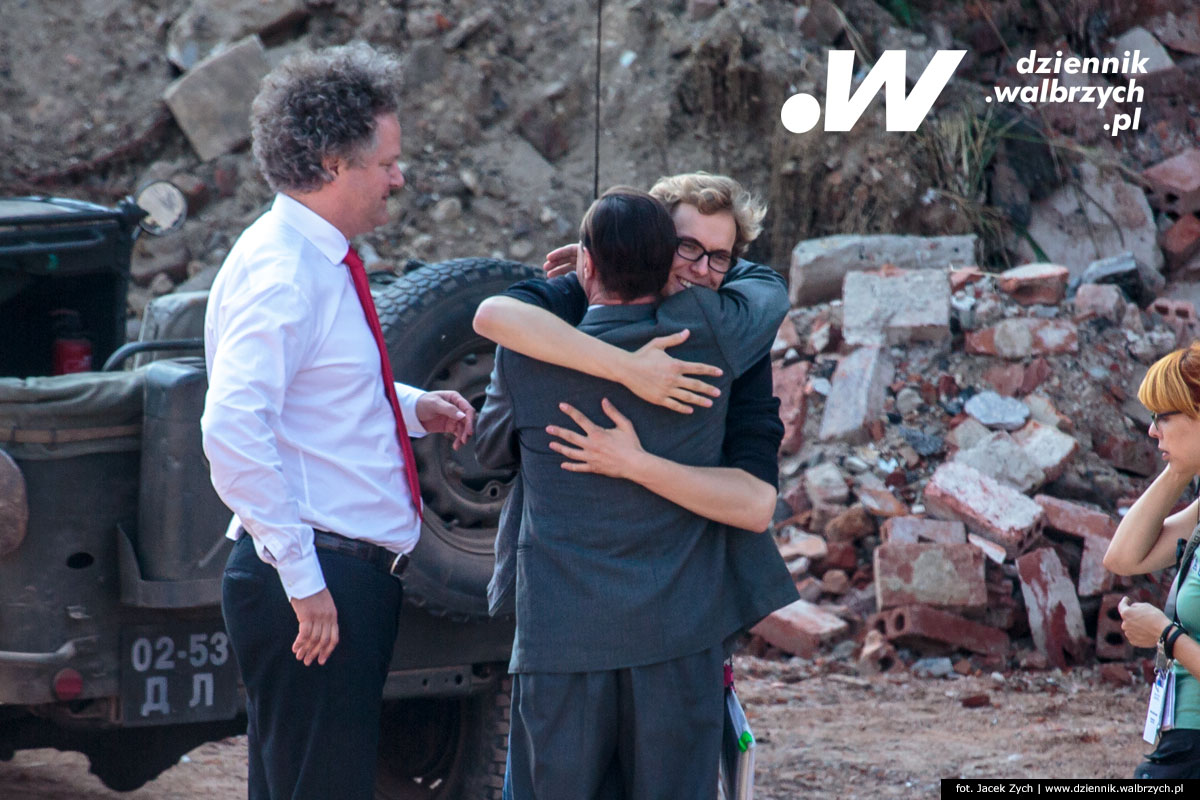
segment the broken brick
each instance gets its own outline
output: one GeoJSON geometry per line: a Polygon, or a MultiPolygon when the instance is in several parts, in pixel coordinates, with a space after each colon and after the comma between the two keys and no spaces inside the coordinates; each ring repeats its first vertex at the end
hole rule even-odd
{"type": "Polygon", "coordinates": [[[887,638],[894,643],[904,644],[919,644],[923,641],[940,642],[983,655],[1002,655],[1008,652],[1009,638],[1005,632],[929,606],[911,605],[880,612],[873,621],[876,629],[882,628],[887,638]]]}
{"type": "Polygon", "coordinates": [[[1196,253],[1200,252],[1200,217],[1192,212],[1181,217],[1168,228],[1161,236],[1161,244],[1169,269],[1178,269],[1188,262],[1196,253]]]}
{"type": "Polygon", "coordinates": [[[1012,439],[1017,443],[1030,459],[1045,475],[1046,481],[1052,481],[1061,476],[1067,465],[1078,449],[1079,443],[1075,438],[1060,431],[1056,428],[1031,420],[1023,427],[1012,434],[1012,439]]]}
{"type": "Polygon", "coordinates": [[[841,512],[829,522],[824,529],[825,535],[830,542],[854,542],[875,532],[875,525],[873,520],[861,504],[856,504],[841,512]]]}
{"type": "Polygon", "coordinates": [[[965,343],[966,351],[972,354],[996,356],[1016,360],[1035,355],[1059,354],[1078,351],[1078,333],[1075,323],[1066,320],[1035,318],[1014,318],[1005,320],[991,327],[967,333],[965,343]]]}
{"type": "Polygon", "coordinates": [[[1063,300],[1070,271],[1065,267],[1052,264],[1030,264],[1007,270],[996,276],[997,286],[1019,303],[1025,305],[1040,304],[1055,305],[1063,300]]]}
{"type": "Polygon", "coordinates": [[[1023,396],[1032,392],[1051,376],[1052,370],[1047,361],[1042,356],[1033,359],[1025,369],[1020,391],[1023,396]]]}
{"type": "Polygon", "coordinates": [[[1160,455],[1155,445],[1143,435],[1135,438],[1111,433],[1104,433],[1093,437],[1093,449],[1095,453],[1118,469],[1145,477],[1150,477],[1156,474],[1160,468],[1160,455]]]}
{"type": "Polygon", "coordinates": [[[858,560],[857,553],[853,544],[848,542],[841,542],[829,541],[827,545],[827,556],[821,560],[821,564],[824,569],[834,569],[853,570],[857,566],[858,560]]]}
{"type": "Polygon", "coordinates": [[[821,577],[821,584],[824,592],[839,596],[846,593],[850,587],[850,581],[849,577],[845,571],[840,569],[832,569],[826,571],[821,577]]]}
{"type": "Polygon", "coordinates": [[[801,531],[793,531],[788,541],[777,543],[781,557],[788,562],[800,557],[806,557],[813,560],[826,557],[827,547],[825,540],[819,536],[801,531]]]}
{"type": "Polygon", "coordinates": [[[865,636],[862,649],[857,661],[858,671],[867,674],[875,674],[886,671],[896,664],[898,659],[894,648],[887,640],[883,633],[877,630],[869,630],[865,636]]]}
{"type": "Polygon", "coordinates": [[[1176,300],[1165,298],[1157,298],[1151,305],[1148,310],[1160,315],[1163,319],[1175,332],[1178,339],[1185,341],[1192,339],[1196,330],[1197,314],[1194,304],[1184,300],[1176,300]]]}
{"type": "Polygon", "coordinates": [[[969,284],[977,282],[985,277],[985,273],[977,266],[968,266],[950,270],[949,278],[952,292],[957,292],[969,284]]]}
{"type": "Polygon", "coordinates": [[[907,344],[915,342],[941,342],[950,339],[950,290],[946,275],[940,270],[923,269],[910,271],[897,270],[889,274],[882,272],[848,272],[843,282],[843,338],[848,344],[877,346],[907,344]]]}
{"type": "Polygon", "coordinates": [[[1079,320],[1095,317],[1115,322],[1119,321],[1123,317],[1126,307],[1126,302],[1119,288],[1111,284],[1101,284],[1087,283],[1079,287],[1074,298],[1075,318],[1079,320]]]}
{"type": "Polygon", "coordinates": [[[1122,620],[1118,608],[1123,595],[1115,593],[1103,596],[1097,618],[1095,648],[1096,658],[1112,661],[1127,661],[1133,656],[1133,648],[1126,638],[1121,627],[1122,620]]]}
{"type": "Polygon", "coordinates": [[[809,499],[814,506],[821,504],[830,504],[839,505],[845,502],[849,496],[849,489],[841,472],[832,462],[823,462],[805,470],[804,483],[809,499]]]}
{"type": "Polygon", "coordinates": [[[862,347],[842,359],[835,370],[820,427],[819,436],[822,441],[846,441],[852,443],[863,443],[870,438],[868,426],[882,414],[886,389],[892,378],[893,366],[887,350],[876,347],[862,347]]]}
{"type": "Polygon", "coordinates": [[[1153,208],[1179,216],[1200,211],[1200,149],[1192,148],[1171,158],[1165,160],[1143,171],[1142,176],[1150,185],[1146,193],[1147,200],[1153,208]]]}
{"type": "Polygon", "coordinates": [[[1101,537],[1085,536],[1083,542],[1083,546],[1079,566],[1077,590],[1080,597],[1089,597],[1099,595],[1112,590],[1115,576],[1102,563],[1108,548],[1109,540],[1101,537]]]}
{"type": "MultiPolygon", "coordinates": [[[[805,391],[808,380],[810,362],[801,361],[785,366],[780,366],[780,362],[772,362],[773,371],[774,393],[780,399],[779,415],[784,427],[784,433],[780,446],[780,453],[789,454],[797,452],[803,443],[803,433],[807,404],[805,391]]],[[[785,319],[783,325],[792,327],[791,320],[785,319]]]]}
{"type": "Polygon", "coordinates": [[[1044,515],[1041,508],[1019,491],[985,475],[970,466],[955,462],[947,462],[938,467],[926,486],[924,496],[927,509],[935,516],[945,519],[956,519],[964,522],[969,530],[1003,546],[1010,559],[1022,552],[1028,540],[1040,531],[1044,515]]]}
{"type": "Polygon", "coordinates": [[[855,493],[865,509],[873,515],[888,518],[907,515],[910,511],[907,505],[893,494],[883,481],[873,474],[868,472],[858,477],[855,493]]]}
{"type": "Polygon", "coordinates": [[[1038,493],[1033,499],[1045,512],[1046,526],[1057,531],[1082,538],[1093,537],[1109,540],[1115,531],[1117,523],[1107,513],[1073,502],[1038,493]]]}
{"type": "Polygon", "coordinates": [[[983,608],[987,602],[983,554],[975,547],[966,543],[956,544],[925,543],[909,544],[880,544],[874,551],[874,570],[877,607],[881,609],[914,604],[961,608],[983,608]]]}
{"type": "Polygon", "coordinates": [[[947,544],[958,544],[967,542],[965,526],[961,521],[937,520],[913,516],[902,516],[887,520],[882,527],[885,542],[900,544],[926,541],[947,544]]]}
{"type": "Polygon", "coordinates": [[[1044,655],[1050,665],[1061,668],[1084,662],[1088,655],[1089,645],[1077,594],[1065,567],[1052,547],[1043,547],[1019,557],[1016,561],[1033,641],[1038,651],[1044,655]]]}
{"type": "MultiPolygon", "coordinates": [[[[770,351],[772,360],[781,358],[791,349],[799,347],[800,343],[799,335],[791,318],[785,316],[778,330],[770,351]]],[[[775,387],[777,395],[779,390],[778,382],[775,387]]]]}
{"type": "Polygon", "coordinates": [[[974,533],[967,533],[967,542],[976,547],[991,561],[997,564],[1001,564],[1007,559],[1007,553],[1003,546],[974,533]]]}
{"type": "Polygon", "coordinates": [[[983,380],[994,389],[996,393],[1013,398],[1020,393],[1025,379],[1025,369],[1020,364],[1012,363],[1005,363],[991,365],[983,374],[983,380]]]}
{"type": "Polygon", "coordinates": [[[812,657],[821,645],[842,638],[848,631],[848,624],[839,617],[810,602],[800,599],[770,614],[751,629],[751,633],[761,637],[771,645],[788,653],[807,658],[812,657]]]}

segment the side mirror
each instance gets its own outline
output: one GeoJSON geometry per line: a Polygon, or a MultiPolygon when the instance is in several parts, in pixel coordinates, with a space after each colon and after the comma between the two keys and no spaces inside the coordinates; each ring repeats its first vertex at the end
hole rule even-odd
{"type": "Polygon", "coordinates": [[[158,236],[173,232],[181,227],[187,216],[187,204],[183,192],[169,181],[159,180],[147,184],[138,191],[134,198],[136,205],[147,213],[138,223],[141,229],[148,234],[158,236]]]}

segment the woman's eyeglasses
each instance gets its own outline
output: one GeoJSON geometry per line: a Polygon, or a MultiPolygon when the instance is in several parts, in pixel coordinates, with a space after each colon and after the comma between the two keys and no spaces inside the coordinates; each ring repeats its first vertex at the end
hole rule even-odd
{"type": "Polygon", "coordinates": [[[1160,434],[1162,433],[1159,421],[1181,413],[1177,411],[1170,411],[1161,413],[1151,412],[1151,426],[1156,432],[1160,434]]]}

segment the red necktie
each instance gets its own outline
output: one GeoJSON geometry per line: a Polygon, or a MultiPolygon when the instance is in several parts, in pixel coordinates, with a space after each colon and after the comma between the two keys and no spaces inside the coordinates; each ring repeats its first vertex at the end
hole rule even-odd
{"type": "Polygon", "coordinates": [[[402,415],[395,389],[393,375],[381,327],[370,291],[367,276],[361,259],[354,248],[350,247],[343,261],[349,268],[354,287],[379,352],[384,390],[395,416],[397,437],[402,451],[407,481],[414,507],[419,519],[422,511],[420,488],[414,456],[407,428],[402,415]]]}

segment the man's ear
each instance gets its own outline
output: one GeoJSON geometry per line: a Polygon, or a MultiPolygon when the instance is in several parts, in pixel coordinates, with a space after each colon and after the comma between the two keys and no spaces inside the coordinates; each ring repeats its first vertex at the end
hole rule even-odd
{"type": "Polygon", "coordinates": [[[594,266],[591,254],[589,250],[581,244],[579,247],[579,262],[577,266],[580,282],[590,280],[594,271],[594,266]]]}
{"type": "Polygon", "coordinates": [[[326,156],[322,162],[322,166],[325,171],[331,180],[338,176],[343,166],[342,159],[334,156],[326,156]]]}

